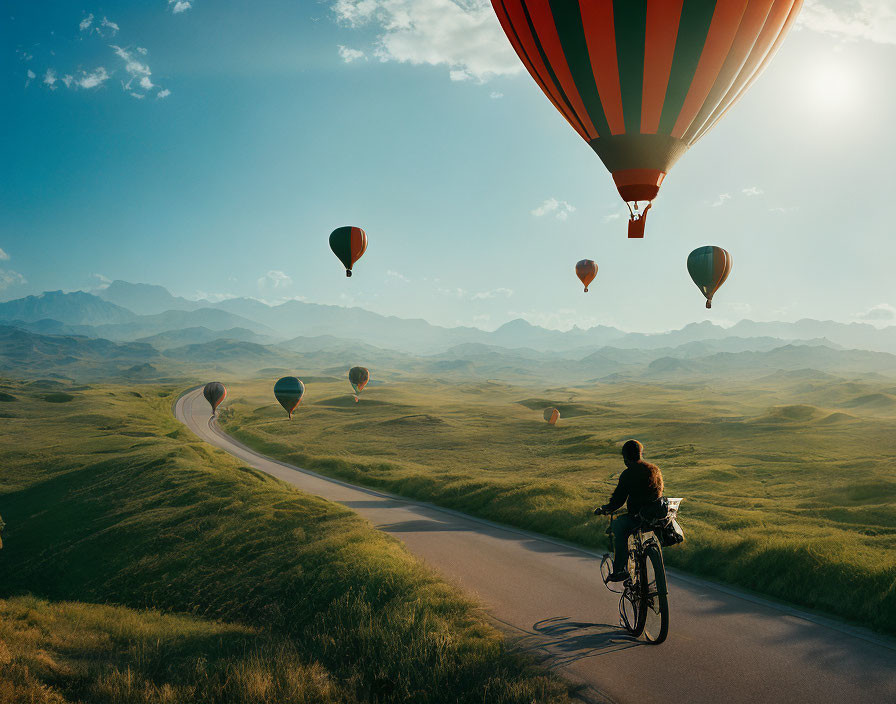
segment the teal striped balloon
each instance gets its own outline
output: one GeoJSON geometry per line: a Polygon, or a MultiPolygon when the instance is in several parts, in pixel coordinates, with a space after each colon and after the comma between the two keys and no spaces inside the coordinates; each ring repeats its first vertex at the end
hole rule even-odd
{"type": "Polygon", "coordinates": [[[691,278],[706,298],[706,308],[710,310],[713,297],[715,293],[727,279],[730,273],[732,265],[731,255],[725,250],[716,246],[703,246],[692,251],[687,260],[687,267],[691,278]]]}
{"type": "Polygon", "coordinates": [[[304,394],[305,390],[304,384],[296,377],[283,377],[276,382],[274,389],[275,397],[288,413],[290,419],[294,411],[300,403],[304,394]]]}

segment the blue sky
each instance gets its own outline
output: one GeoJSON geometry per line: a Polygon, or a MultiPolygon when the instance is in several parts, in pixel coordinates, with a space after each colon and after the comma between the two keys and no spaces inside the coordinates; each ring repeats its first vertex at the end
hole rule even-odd
{"type": "Polygon", "coordinates": [[[896,149],[892,76],[896,66],[896,0],[826,0],[807,2],[800,23],[770,67],[742,101],[672,169],[651,212],[645,241],[626,240],[623,206],[603,165],[551,106],[519,64],[484,0],[321,0],[249,2],[226,0],[103,2],[60,2],[3,2],[0,133],[4,185],[0,193],[0,300],[50,290],[94,289],[111,279],[157,283],[188,297],[252,296],[273,302],[290,298],[365,307],[378,312],[491,329],[517,316],[553,328],[609,324],[633,330],[663,330],[691,322],[815,318],[896,323],[896,296],[891,273],[896,251],[889,197],[896,180],[889,159],[896,149]],[[734,270],[709,312],[684,269],[688,251],[705,243],[723,246],[733,254],[734,270]],[[371,245],[349,281],[326,245],[328,232],[341,224],[365,227],[371,245]],[[601,270],[589,294],[583,294],[572,269],[580,258],[596,259],[601,270]]]}

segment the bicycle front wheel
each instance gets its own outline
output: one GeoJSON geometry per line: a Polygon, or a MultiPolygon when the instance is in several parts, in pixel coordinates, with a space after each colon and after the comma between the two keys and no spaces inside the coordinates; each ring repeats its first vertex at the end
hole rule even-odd
{"type": "Polygon", "coordinates": [[[658,546],[652,545],[645,552],[641,567],[642,585],[642,591],[639,615],[643,620],[644,626],[643,632],[647,641],[653,644],[659,644],[665,641],[668,634],[669,624],[669,609],[666,579],[661,551],[658,546]]]}
{"type": "Polygon", "coordinates": [[[630,635],[636,638],[640,635],[644,627],[643,616],[640,609],[640,605],[641,599],[638,590],[627,585],[624,590],[619,602],[620,618],[621,625],[628,631],[630,635]]]}

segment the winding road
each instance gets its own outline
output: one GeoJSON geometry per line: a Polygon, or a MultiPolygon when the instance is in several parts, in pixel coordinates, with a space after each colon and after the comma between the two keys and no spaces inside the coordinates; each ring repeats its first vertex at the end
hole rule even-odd
{"type": "Polygon", "coordinates": [[[398,538],[426,564],[480,600],[498,625],[523,647],[546,656],[548,663],[562,676],[584,685],[581,697],[590,702],[686,704],[838,703],[860,700],[865,704],[896,704],[896,641],[673,571],[669,575],[671,621],[669,638],[661,647],[629,639],[618,625],[618,597],[608,592],[600,581],[598,553],[553,539],[485,521],[445,509],[340,482],[260,455],[225,434],[212,419],[200,389],[185,393],[176,403],[175,413],[199,438],[230,453],[244,463],[292,484],[298,489],[342,504],[358,512],[379,529],[398,538]]]}

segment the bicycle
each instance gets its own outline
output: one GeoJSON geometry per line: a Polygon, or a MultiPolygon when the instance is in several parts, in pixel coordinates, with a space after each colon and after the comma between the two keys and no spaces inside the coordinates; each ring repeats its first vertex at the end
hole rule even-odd
{"type": "MultiPolygon", "coordinates": [[[[614,589],[608,578],[613,571],[613,559],[611,554],[604,555],[600,568],[603,581],[610,591],[621,594],[619,606],[621,624],[633,637],[638,638],[643,634],[650,644],[660,644],[666,640],[669,627],[669,610],[667,585],[660,540],[656,532],[664,525],[669,525],[675,519],[682,498],[671,499],[667,500],[669,510],[666,517],[654,523],[642,522],[641,526],[629,537],[629,559],[627,565],[628,576],[622,583],[622,591],[614,589]]],[[[612,526],[615,512],[609,512],[610,522],[606,532],[612,535],[612,526]]]]}

